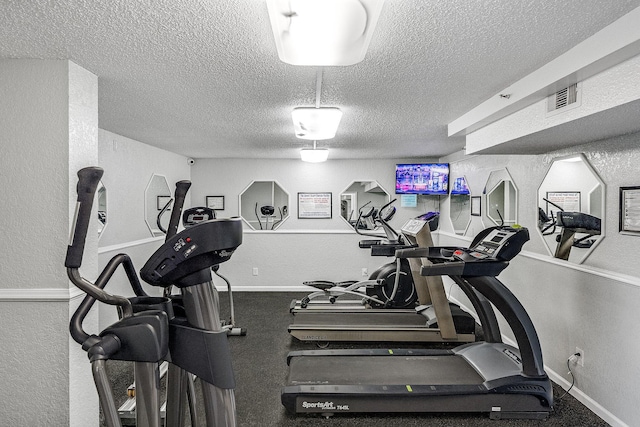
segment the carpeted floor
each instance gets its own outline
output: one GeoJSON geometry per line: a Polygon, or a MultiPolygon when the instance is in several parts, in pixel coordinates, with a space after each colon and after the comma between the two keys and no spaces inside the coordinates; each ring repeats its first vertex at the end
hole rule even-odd
{"type": "MultiPolygon", "coordinates": [[[[291,300],[305,295],[299,293],[254,292],[235,292],[234,296],[236,323],[249,331],[245,337],[230,337],[237,387],[235,391],[239,426],[321,426],[325,427],[344,426],[388,427],[393,426],[411,427],[416,426],[502,426],[606,426],[607,424],[570,395],[558,400],[564,393],[564,389],[554,385],[555,402],[554,410],[546,420],[508,420],[494,421],[481,414],[456,415],[446,414],[340,414],[327,419],[319,416],[293,415],[286,412],[280,401],[280,389],[285,384],[287,375],[286,354],[292,350],[317,348],[314,344],[298,342],[286,332],[291,319],[288,309],[291,300]]],[[[117,403],[125,399],[127,386],[132,382],[132,371],[129,364],[122,362],[109,362],[109,371],[114,381],[113,385],[117,403]]],[[[227,293],[220,293],[223,317],[227,317],[228,309],[227,293]]],[[[334,343],[331,348],[357,347],[334,343]]],[[[393,344],[394,348],[404,346],[399,344],[393,344]]]]}

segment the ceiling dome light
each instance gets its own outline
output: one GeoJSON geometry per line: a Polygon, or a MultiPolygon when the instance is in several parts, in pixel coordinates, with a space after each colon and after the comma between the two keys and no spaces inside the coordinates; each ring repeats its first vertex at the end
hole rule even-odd
{"type": "Polygon", "coordinates": [[[292,112],[292,118],[294,126],[294,130],[295,134],[298,138],[310,140],[322,140],[334,138],[342,116],[342,112],[339,108],[331,107],[323,107],[319,108],[309,107],[296,107],[292,112]]]}
{"type": "Polygon", "coordinates": [[[305,148],[300,151],[302,161],[313,163],[318,163],[327,161],[328,157],[329,151],[328,149],[309,148],[305,148]]]}
{"type": "Polygon", "coordinates": [[[355,64],[363,60],[381,10],[384,0],[266,0],[279,58],[284,62],[294,65],[321,66],[343,66],[355,64]]]}

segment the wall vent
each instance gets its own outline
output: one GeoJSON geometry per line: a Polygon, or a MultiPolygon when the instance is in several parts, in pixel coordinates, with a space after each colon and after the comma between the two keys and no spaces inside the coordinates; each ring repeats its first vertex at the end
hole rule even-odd
{"type": "Polygon", "coordinates": [[[576,83],[562,89],[548,97],[547,106],[547,116],[552,115],[575,108],[581,105],[580,87],[578,83],[576,83]]]}

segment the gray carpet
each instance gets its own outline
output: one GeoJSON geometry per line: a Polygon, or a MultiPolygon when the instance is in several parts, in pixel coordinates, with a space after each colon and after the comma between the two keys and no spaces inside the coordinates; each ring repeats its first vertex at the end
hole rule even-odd
{"type": "MultiPolygon", "coordinates": [[[[280,389],[285,384],[287,375],[286,355],[290,350],[315,349],[315,344],[297,342],[286,331],[291,319],[288,309],[291,300],[304,295],[300,293],[250,292],[234,293],[236,324],[249,330],[246,337],[230,337],[237,386],[236,391],[236,400],[239,426],[322,426],[326,427],[343,426],[365,426],[369,427],[384,426],[483,426],[606,426],[607,424],[570,395],[566,395],[562,400],[556,399],[564,394],[564,389],[554,385],[555,402],[554,410],[546,420],[509,420],[493,421],[485,414],[341,414],[328,419],[318,416],[288,414],[280,403],[280,389]]],[[[126,388],[132,381],[131,365],[123,362],[109,362],[109,371],[113,378],[117,403],[125,398],[126,388]]],[[[224,318],[228,314],[226,293],[221,293],[221,308],[224,318]]],[[[347,345],[335,343],[330,348],[353,348],[361,345],[347,345]]],[[[404,347],[399,344],[392,344],[392,347],[404,347]]]]}

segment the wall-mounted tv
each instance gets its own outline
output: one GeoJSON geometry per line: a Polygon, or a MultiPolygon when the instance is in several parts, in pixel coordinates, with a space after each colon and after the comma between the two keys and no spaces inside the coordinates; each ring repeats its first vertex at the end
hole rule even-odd
{"type": "Polygon", "coordinates": [[[417,163],[415,164],[396,164],[396,181],[395,190],[396,194],[448,195],[449,169],[449,163],[417,163]]]}
{"type": "Polygon", "coordinates": [[[465,177],[457,177],[453,182],[452,189],[450,194],[453,195],[469,195],[470,191],[466,181],[465,177]]]}

